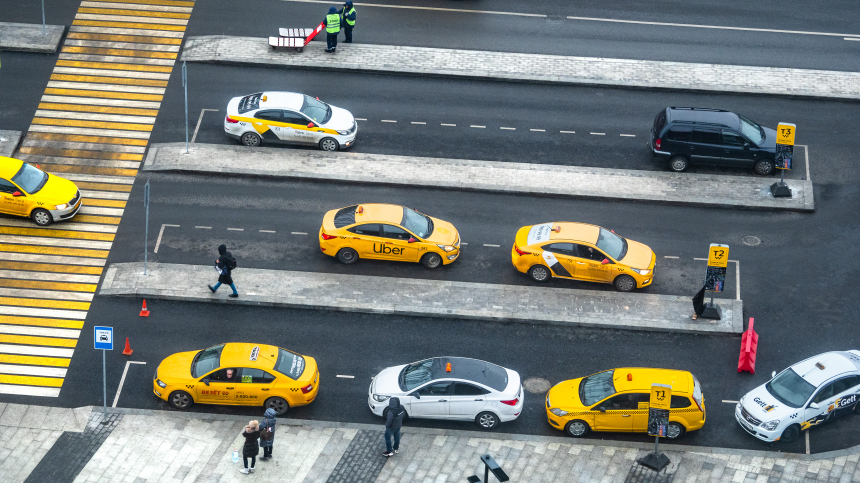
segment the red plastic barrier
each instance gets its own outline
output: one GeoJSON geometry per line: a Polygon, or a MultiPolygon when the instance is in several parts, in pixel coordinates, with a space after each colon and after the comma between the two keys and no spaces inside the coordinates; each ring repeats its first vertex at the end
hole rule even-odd
{"type": "Polygon", "coordinates": [[[308,45],[313,38],[325,27],[323,23],[321,22],[314,30],[305,40],[305,45],[308,45]]]}
{"type": "Polygon", "coordinates": [[[748,330],[743,333],[741,343],[741,347],[737,371],[740,372],[746,371],[755,374],[755,366],[758,340],[758,336],[754,329],[754,319],[750,317],[748,330]]]}

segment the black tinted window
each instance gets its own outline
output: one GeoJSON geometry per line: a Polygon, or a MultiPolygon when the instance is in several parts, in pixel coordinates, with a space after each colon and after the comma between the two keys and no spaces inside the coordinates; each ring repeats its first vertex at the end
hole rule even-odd
{"type": "Polygon", "coordinates": [[[662,129],[666,122],[666,109],[662,109],[655,118],[654,124],[653,126],[655,131],[659,134],[660,130],[662,129]]]}
{"type": "Polygon", "coordinates": [[[639,396],[638,394],[621,394],[613,397],[601,404],[601,407],[606,410],[625,410],[636,409],[638,408],[639,396]]]}
{"type": "Polygon", "coordinates": [[[383,237],[388,238],[400,240],[408,240],[412,237],[409,233],[401,228],[391,225],[383,224],[385,225],[381,225],[383,229],[383,237]]]}
{"type": "Polygon", "coordinates": [[[571,243],[554,243],[541,247],[545,250],[555,253],[570,256],[576,256],[574,249],[574,245],[571,243]]]}
{"type": "Polygon", "coordinates": [[[834,387],[836,382],[825,385],[814,397],[812,402],[820,403],[834,395],[834,387]]]}
{"type": "Polygon", "coordinates": [[[242,370],[240,382],[243,383],[270,383],[274,381],[275,377],[267,372],[260,369],[252,368],[243,368],[242,370]]]}
{"type": "Polygon", "coordinates": [[[672,395],[671,397],[670,408],[685,408],[689,407],[693,404],[687,396],[672,395]]]}
{"type": "Polygon", "coordinates": [[[336,228],[341,228],[355,223],[355,213],[357,205],[346,207],[341,209],[335,214],[334,219],[334,224],[336,228]]]}
{"type": "Polygon", "coordinates": [[[379,224],[362,224],[364,225],[359,225],[347,230],[356,234],[368,236],[380,236],[380,228],[379,224]]]}
{"type": "Polygon", "coordinates": [[[455,385],[454,395],[463,396],[474,396],[487,394],[489,392],[479,387],[465,383],[459,383],[458,381],[455,385]]]}
{"type": "Polygon", "coordinates": [[[847,378],[843,379],[845,386],[846,390],[848,389],[855,388],[860,385],[860,376],[851,376],[847,378]]]}
{"type": "Polygon", "coordinates": [[[299,114],[291,111],[282,111],[282,122],[292,124],[306,125],[310,122],[306,118],[299,114]]]}
{"type": "Polygon", "coordinates": [[[13,192],[18,191],[18,189],[15,185],[8,181],[4,179],[0,178],[0,192],[15,193],[13,192]]]}
{"type": "Polygon", "coordinates": [[[431,396],[448,395],[450,390],[452,383],[448,382],[439,382],[435,383],[431,383],[421,388],[418,392],[421,396],[431,396]]]}
{"type": "Polygon", "coordinates": [[[281,115],[279,110],[266,110],[264,111],[260,111],[256,113],[254,117],[260,119],[278,122],[281,120],[281,115]]]}
{"type": "Polygon", "coordinates": [[[691,141],[697,143],[714,144],[721,144],[720,134],[718,131],[702,130],[693,130],[691,141]]]}
{"type": "Polygon", "coordinates": [[[691,128],[682,126],[674,126],[669,129],[665,135],[665,139],[670,141],[689,142],[691,133],[691,128]]]}
{"type": "Polygon", "coordinates": [[[743,146],[746,141],[739,135],[730,131],[722,131],[723,144],[731,146],[743,146]]]}

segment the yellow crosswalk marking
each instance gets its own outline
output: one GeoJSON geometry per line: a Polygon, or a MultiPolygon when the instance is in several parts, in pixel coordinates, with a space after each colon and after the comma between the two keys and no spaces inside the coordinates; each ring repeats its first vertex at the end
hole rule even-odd
{"type": "Polygon", "coordinates": [[[186,26],[180,25],[154,24],[144,23],[119,22],[101,21],[78,20],[74,20],[72,25],[77,26],[111,27],[115,28],[136,29],[162,30],[169,31],[184,31],[186,26]]]}
{"type": "Polygon", "coordinates": [[[92,14],[113,15],[125,16],[148,17],[167,18],[186,19],[190,19],[190,14],[184,13],[152,11],[140,10],[108,9],[82,7],[78,9],[78,13],[92,14]]]}
{"type": "Polygon", "coordinates": [[[191,7],[195,6],[193,1],[182,1],[160,0],[89,0],[91,1],[113,3],[128,3],[133,4],[156,5],[168,6],[191,7]]]}
{"type": "Polygon", "coordinates": [[[84,203],[88,206],[112,207],[115,208],[124,208],[126,205],[126,201],[118,200],[107,200],[87,198],[84,203]]]}
{"type": "MultiPolygon", "coordinates": [[[[114,152],[90,150],[77,150],[60,148],[36,147],[24,146],[19,149],[19,153],[48,156],[72,157],[92,159],[116,160],[143,161],[143,154],[114,152]]],[[[45,166],[65,166],[65,168],[54,168],[57,171],[74,172],[69,169],[75,167],[71,165],[53,165],[49,164],[41,164],[43,171],[52,171],[45,166]]],[[[101,174],[111,174],[107,170],[101,174]]],[[[124,174],[132,176],[135,174],[124,174]]]]}
{"type": "Polygon", "coordinates": [[[145,116],[157,116],[159,110],[155,109],[120,108],[115,107],[87,105],[81,104],[46,103],[44,102],[39,104],[38,109],[88,112],[132,115],[145,116]]]}
{"type": "Polygon", "coordinates": [[[46,118],[34,117],[33,124],[82,127],[89,127],[101,129],[114,129],[136,131],[144,131],[151,132],[154,125],[109,122],[97,121],[85,121],[65,119],[46,118]]]}
{"type": "Polygon", "coordinates": [[[0,374],[0,383],[9,384],[31,385],[36,386],[62,387],[63,378],[53,378],[33,376],[24,376],[0,374]]]}
{"type": "Polygon", "coordinates": [[[42,263],[20,262],[0,261],[0,269],[35,271],[62,273],[87,274],[94,275],[99,275],[103,272],[103,267],[74,265],[50,264],[42,263]]]}
{"type": "Polygon", "coordinates": [[[111,63],[78,61],[58,60],[56,64],[58,66],[99,69],[119,70],[170,73],[172,70],[172,66],[154,66],[138,64],[111,63]]]}
{"type": "Polygon", "coordinates": [[[6,279],[0,278],[0,287],[36,289],[51,290],[66,291],[87,292],[94,293],[98,284],[88,284],[65,282],[54,282],[27,280],[11,279],[6,279]]]}
{"type": "MultiPolygon", "coordinates": [[[[163,101],[163,95],[147,94],[141,94],[121,92],[100,91],[92,90],[71,89],[57,88],[45,88],[45,94],[84,97],[90,97],[116,99],[138,100],[149,101],[163,101]]],[[[146,141],[143,141],[144,145],[146,145],[146,141]]]]}
{"type": "MultiPolygon", "coordinates": [[[[41,169],[47,172],[54,173],[68,173],[91,174],[109,175],[130,176],[136,176],[138,171],[134,169],[115,168],[91,166],[69,165],[58,165],[42,164],[41,169]]],[[[81,156],[102,159],[132,159],[138,161],[142,160],[128,157],[107,157],[106,154],[126,154],[124,153],[106,153],[93,151],[94,156],[81,156]]]]}
{"type": "Polygon", "coordinates": [[[116,137],[81,135],[77,135],[54,133],[28,132],[27,139],[37,139],[59,141],[64,141],[86,143],[113,144],[122,145],[147,146],[147,140],[116,137]]]}
{"type": "Polygon", "coordinates": [[[0,323],[4,324],[25,325],[61,328],[82,329],[85,321],[79,320],[71,320],[35,317],[15,316],[0,316],[0,323]]]}
{"type": "Polygon", "coordinates": [[[121,35],[99,34],[90,33],[70,32],[66,37],[70,39],[88,40],[141,43],[147,43],[167,45],[181,45],[182,39],[167,38],[146,36],[128,35],[121,35]]]}
{"type": "MultiPolygon", "coordinates": [[[[132,186],[128,185],[87,182],[77,182],[75,183],[80,189],[99,191],[106,191],[129,192],[131,191],[132,186]]],[[[82,215],[75,216],[75,221],[80,221],[82,215]]]]}
{"type": "Polygon", "coordinates": [[[37,299],[14,297],[0,297],[0,305],[8,305],[32,307],[51,308],[73,310],[88,310],[90,306],[89,302],[62,301],[58,300],[37,299]]]}
{"type": "Polygon", "coordinates": [[[122,218],[116,217],[99,216],[87,215],[78,215],[74,218],[76,222],[90,223],[111,224],[118,225],[121,219],[122,218]]]}
{"type": "MultiPolygon", "coordinates": [[[[64,248],[44,246],[21,245],[13,244],[0,244],[0,251],[6,252],[30,253],[37,254],[71,256],[101,258],[107,258],[109,251],[105,250],[82,249],[72,248],[64,248]]],[[[79,187],[81,183],[78,183],[79,187]]]]}
{"type": "Polygon", "coordinates": [[[52,74],[50,80],[61,81],[92,83],[145,86],[162,87],[167,87],[167,81],[146,79],[111,77],[75,75],[62,74],[52,74]]]}
{"type": "Polygon", "coordinates": [[[60,367],[68,367],[71,359],[47,357],[6,354],[0,354],[0,363],[7,363],[33,365],[60,367]]]}
{"type": "MultiPolygon", "coordinates": [[[[44,237],[66,238],[90,240],[109,241],[114,241],[115,234],[105,233],[89,232],[52,229],[17,227],[0,226],[0,234],[37,236],[44,237]]],[[[4,263],[12,263],[10,262],[0,262],[0,266],[4,263]]]]}
{"type": "Polygon", "coordinates": [[[117,49],[90,47],[84,47],[64,46],[61,52],[117,56],[141,57],[167,59],[176,59],[178,53],[162,52],[146,51],[122,49],[117,49]]]}

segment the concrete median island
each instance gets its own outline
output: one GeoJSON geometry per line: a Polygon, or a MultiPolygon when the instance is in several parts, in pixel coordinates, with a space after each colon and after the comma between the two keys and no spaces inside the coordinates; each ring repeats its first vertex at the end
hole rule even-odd
{"type": "Polygon", "coordinates": [[[739,334],[744,330],[742,300],[718,299],[723,311],[723,320],[690,319],[693,312],[691,297],[640,293],[628,293],[418,279],[243,268],[235,278],[240,295],[238,299],[229,299],[223,294],[212,294],[207,287],[214,279],[212,266],[153,263],[148,264],[147,275],[143,275],[143,263],[111,263],[98,294],[203,302],[213,302],[401,315],[526,323],[530,324],[713,334],[739,334]]]}
{"type": "Polygon", "coordinates": [[[785,180],[794,195],[790,198],[773,198],[769,187],[778,179],[770,177],[738,176],[582,167],[505,162],[369,154],[352,152],[326,152],[301,149],[259,148],[231,145],[191,144],[190,154],[185,154],[185,143],[151,144],[142,169],[146,171],[166,171],[259,176],[356,183],[368,183],[545,196],[648,202],[665,204],[793,211],[814,211],[813,185],[809,179],[785,180]]]}
{"type": "Polygon", "coordinates": [[[47,53],[56,53],[65,29],[64,25],[47,25],[35,24],[0,22],[0,50],[7,51],[17,51],[47,53]]]}

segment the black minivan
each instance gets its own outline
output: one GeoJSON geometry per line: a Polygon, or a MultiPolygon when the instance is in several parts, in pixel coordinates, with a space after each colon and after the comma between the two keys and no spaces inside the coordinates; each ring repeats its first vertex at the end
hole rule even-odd
{"type": "Polygon", "coordinates": [[[758,175],[769,175],[773,173],[774,166],[776,131],[762,126],[742,116],[732,112],[718,109],[685,107],[667,107],[656,116],[651,133],[650,147],[655,156],[668,161],[669,168],[673,171],[680,172],[684,171],[691,165],[703,165],[752,168],[758,175]]]}

